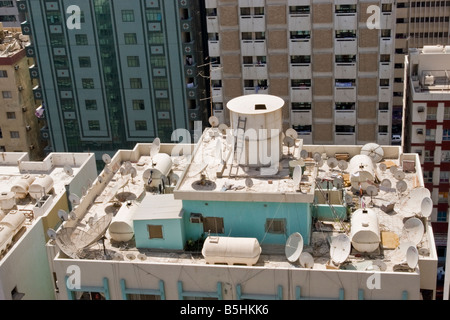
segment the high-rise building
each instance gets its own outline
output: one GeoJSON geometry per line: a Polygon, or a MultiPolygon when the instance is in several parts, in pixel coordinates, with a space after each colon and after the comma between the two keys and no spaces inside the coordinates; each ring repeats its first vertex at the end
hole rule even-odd
{"type": "Polygon", "coordinates": [[[20,1],[20,8],[26,12],[27,21],[22,24],[23,33],[31,34],[33,44],[28,48],[28,54],[36,57],[36,67],[39,73],[39,86],[35,87],[35,98],[45,103],[45,115],[50,131],[50,143],[54,151],[93,151],[98,156],[105,152],[114,153],[120,148],[129,148],[140,142],[150,141],[157,136],[163,141],[170,141],[173,130],[181,128],[194,130],[194,121],[203,119],[203,105],[208,103],[202,90],[205,78],[198,76],[198,67],[203,61],[201,34],[201,21],[198,16],[198,1],[165,1],[159,0],[123,1],[119,0],[31,1],[20,1]]]}
{"type": "Polygon", "coordinates": [[[41,140],[40,135],[41,124],[36,117],[34,112],[36,108],[32,90],[33,82],[30,73],[30,68],[33,64],[33,59],[26,56],[25,49],[25,45],[29,43],[29,37],[13,31],[8,28],[3,29],[0,22],[0,123],[0,152],[29,152],[31,160],[39,160],[43,155],[43,150],[44,144],[41,140]]]}
{"type": "Polygon", "coordinates": [[[272,1],[268,0],[238,1],[205,0],[210,60],[215,63],[211,65],[213,112],[224,122],[228,122],[228,115],[223,106],[231,99],[242,94],[257,93],[268,93],[282,97],[289,105],[283,115],[285,129],[294,127],[306,143],[347,144],[360,144],[368,142],[391,144],[391,120],[393,93],[395,22],[395,7],[392,1],[318,1],[312,0],[290,1],[272,1]],[[379,26],[372,28],[370,4],[379,8],[379,26]]]}
{"type": "Polygon", "coordinates": [[[17,0],[8,0],[6,1],[0,1],[0,22],[4,24],[3,25],[6,29],[6,27],[11,28],[20,28],[20,24],[24,19],[24,14],[19,11],[17,3],[17,0]]]}
{"type": "Polygon", "coordinates": [[[408,55],[408,48],[421,48],[427,45],[446,45],[450,44],[449,36],[450,28],[450,1],[422,1],[398,0],[396,4],[396,12],[395,59],[394,70],[393,125],[392,132],[400,135],[402,126],[403,92],[403,85],[404,79],[403,72],[405,55],[408,55]]]}

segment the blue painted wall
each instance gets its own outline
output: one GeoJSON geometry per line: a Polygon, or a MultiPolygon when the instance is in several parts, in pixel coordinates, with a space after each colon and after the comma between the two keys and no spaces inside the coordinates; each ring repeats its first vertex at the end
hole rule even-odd
{"type": "Polygon", "coordinates": [[[136,248],[147,249],[160,249],[179,250],[183,250],[186,241],[185,236],[184,224],[182,219],[169,219],[165,220],[134,220],[133,225],[135,232],[136,248]],[[161,225],[163,230],[163,239],[149,239],[148,225],[161,225]]]}

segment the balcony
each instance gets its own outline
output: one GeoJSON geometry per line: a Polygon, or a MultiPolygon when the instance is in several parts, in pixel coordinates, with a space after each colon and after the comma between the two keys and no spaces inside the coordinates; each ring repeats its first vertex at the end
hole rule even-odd
{"type": "Polygon", "coordinates": [[[291,90],[291,102],[312,102],[312,91],[311,87],[292,87],[291,90]]]}
{"type": "Polygon", "coordinates": [[[390,86],[380,86],[379,89],[379,101],[382,102],[390,102],[392,97],[392,91],[390,86]]]}
{"type": "Polygon", "coordinates": [[[378,125],[389,125],[390,121],[390,114],[389,110],[379,110],[378,113],[378,125]]]}
{"type": "Polygon", "coordinates": [[[335,124],[338,125],[348,125],[355,126],[356,124],[356,111],[354,110],[335,110],[335,124]]]}
{"type": "MultiPolygon", "coordinates": [[[[245,56],[265,56],[267,55],[266,51],[266,40],[241,40],[241,47],[242,55],[245,56]]],[[[210,53],[210,57],[214,55],[210,53]]]]}
{"type": "Polygon", "coordinates": [[[291,121],[292,125],[299,126],[297,125],[303,126],[312,124],[312,111],[310,110],[292,110],[291,113],[291,121]]]}
{"type": "Polygon", "coordinates": [[[378,133],[377,142],[378,144],[383,145],[390,145],[391,143],[388,133],[378,133]]]}
{"type": "Polygon", "coordinates": [[[244,87],[244,95],[255,94],[268,94],[269,90],[268,91],[268,87],[260,87],[256,86],[258,87],[244,87]]]}
{"type": "Polygon", "coordinates": [[[252,15],[254,16],[248,15],[250,16],[240,16],[240,31],[243,32],[262,32],[266,31],[266,20],[264,15],[252,15]]]}
{"type": "Polygon", "coordinates": [[[349,38],[336,38],[335,41],[335,54],[338,55],[356,55],[357,53],[357,39],[348,37],[349,38]]]}
{"type": "Polygon", "coordinates": [[[381,37],[380,44],[380,54],[390,54],[393,52],[394,46],[394,39],[391,37],[381,37]]]}
{"type": "Polygon", "coordinates": [[[293,79],[309,79],[312,77],[311,64],[309,63],[291,63],[290,68],[290,78],[293,79]]]}
{"type": "Polygon", "coordinates": [[[335,66],[335,78],[356,78],[357,73],[357,69],[355,61],[350,63],[336,63],[335,66]]]}
{"type": "Polygon", "coordinates": [[[208,16],[207,19],[207,32],[210,33],[219,33],[219,24],[217,16],[208,16]]]}
{"type": "Polygon", "coordinates": [[[336,132],[335,135],[335,144],[338,145],[352,145],[356,144],[356,134],[354,133],[340,132],[336,132]]]}
{"type": "Polygon", "coordinates": [[[296,14],[291,14],[289,15],[288,24],[289,30],[311,30],[311,21],[310,14],[308,13],[294,13],[296,14]]]}
{"type": "Polygon", "coordinates": [[[205,0],[205,7],[208,8],[217,8],[217,0],[205,0]]]}
{"type": "Polygon", "coordinates": [[[209,55],[212,56],[220,56],[221,54],[220,45],[219,40],[210,40],[208,41],[209,55]]]}
{"type": "Polygon", "coordinates": [[[222,80],[223,73],[223,69],[221,65],[219,64],[212,64],[210,70],[210,74],[211,80],[222,80]]]}
{"type": "Polygon", "coordinates": [[[311,40],[309,39],[290,39],[289,46],[289,54],[292,55],[311,55],[311,40]]]}
{"type": "Polygon", "coordinates": [[[395,23],[393,14],[390,12],[382,12],[380,18],[380,28],[383,29],[392,29],[394,23],[395,23]]]}
{"type": "Polygon", "coordinates": [[[352,86],[345,87],[341,86],[336,86],[335,89],[335,101],[344,102],[355,102],[356,100],[356,87],[352,86]]]}
{"type": "Polygon", "coordinates": [[[336,30],[356,30],[357,28],[357,14],[353,12],[350,12],[346,13],[335,13],[334,28],[336,30]]]}
{"type": "Polygon", "coordinates": [[[387,79],[391,78],[391,74],[393,70],[394,70],[391,62],[380,62],[379,67],[379,78],[382,79],[387,79]]]}
{"type": "Polygon", "coordinates": [[[219,102],[223,102],[223,89],[220,87],[213,87],[212,89],[211,87],[211,92],[212,100],[214,103],[219,102]]]}
{"type": "Polygon", "coordinates": [[[224,111],[222,110],[213,110],[213,115],[218,118],[218,119],[220,123],[224,123],[225,122],[224,111]]]}
{"type": "Polygon", "coordinates": [[[268,77],[268,72],[267,65],[265,64],[244,64],[242,70],[244,79],[254,79],[258,80],[267,79],[268,77]]]}

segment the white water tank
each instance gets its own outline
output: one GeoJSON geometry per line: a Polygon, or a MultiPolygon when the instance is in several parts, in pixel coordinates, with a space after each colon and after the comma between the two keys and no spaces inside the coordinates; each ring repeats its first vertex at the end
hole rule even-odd
{"type": "Polygon", "coordinates": [[[375,211],[370,209],[360,209],[355,211],[352,215],[351,220],[351,238],[352,244],[355,249],[360,252],[367,252],[367,253],[375,251],[379,246],[381,240],[377,215],[375,211]]]}
{"type": "Polygon", "coordinates": [[[158,187],[164,177],[167,177],[170,172],[172,168],[173,163],[171,158],[168,154],[160,153],[152,157],[152,166],[144,171],[143,177],[145,184],[151,187],[158,187]]]}
{"type": "Polygon", "coordinates": [[[120,242],[125,242],[129,241],[133,238],[134,234],[133,219],[133,214],[135,207],[131,206],[123,205],[122,206],[115,216],[113,218],[110,225],[108,230],[110,235],[113,240],[120,242]]]}
{"type": "Polygon", "coordinates": [[[231,265],[236,264],[244,264],[250,266],[256,264],[260,256],[262,250],[258,241],[256,238],[225,237],[208,236],[203,245],[202,253],[207,263],[212,264],[218,263],[231,265]]]}
{"type": "Polygon", "coordinates": [[[54,183],[53,179],[48,175],[39,175],[30,186],[28,190],[28,191],[30,195],[33,199],[39,199],[45,195],[47,195],[53,187],[54,183]]]}
{"type": "Polygon", "coordinates": [[[282,144],[283,122],[282,109],[285,104],[284,100],[276,96],[264,94],[251,94],[238,97],[231,100],[226,104],[230,112],[230,116],[231,128],[236,137],[235,131],[244,126],[243,122],[239,123],[239,119],[245,120],[245,143],[243,146],[243,153],[239,160],[239,164],[245,165],[251,167],[267,167],[278,163],[281,158],[282,152],[282,144]]]}
{"type": "Polygon", "coordinates": [[[23,199],[27,196],[30,185],[34,182],[35,178],[34,176],[28,174],[21,177],[15,183],[11,188],[11,192],[15,192],[15,197],[19,199],[23,199]]]}
{"type": "Polygon", "coordinates": [[[1,209],[8,210],[12,209],[15,205],[15,194],[12,192],[3,192],[1,193],[0,194],[0,207],[1,209]]]}
{"type": "Polygon", "coordinates": [[[362,188],[364,191],[370,184],[366,181],[374,182],[376,174],[375,166],[372,160],[369,156],[365,155],[356,155],[351,158],[348,169],[350,174],[350,178],[351,184],[354,189],[359,190],[360,183],[362,188]]]}
{"type": "Polygon", "coordinates": [[[12,209],[3,219],[0,223],[0,251],[2,255],[5,252],[7,248],[12,242],[13,237],[24,222],[26,218],[23,214],[12,209]]]}

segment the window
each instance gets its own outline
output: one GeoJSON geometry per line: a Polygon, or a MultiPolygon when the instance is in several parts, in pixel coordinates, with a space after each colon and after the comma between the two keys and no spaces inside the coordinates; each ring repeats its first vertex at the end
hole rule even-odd
{"type": "Polygon", "coordinates": [[[269,233],[280,234],[284,234],[286,231],[286,220],[284,219],[267,219],[266,222],[265,227],[265,231],[269,233]]]}
{"type": "Polygon", "coordinates": [[[438,211],[437,216],[437,222],[447,222],[447,211],[438,211]]]}
{"type": "Polygon", "coordinates": [[[334,127],[337,134],[351,134],[355,133],[355,126],[343,125],[338,125],[334,127]]]}
{"type": "Polygon", "coordinates": [[[440,171],[440,183],[448,183],[449,181],[449,174],[450,172],[448,171],[440,171]]]}
{"type": "Polygon", "coordinates": [[[297,110],[310,111],[311,109],[311,103],[310,103],[292,102],[292,110],[297,110]]]}
{"type": "Polygon", "coordinates": [[[143,120],[136,120],[135,123],[135,127],[136,131],[146,131],[147,129],[147,121],[143,120]]]}
{"type": "Polygon", "coordinates": [[[87,110],[97,110],[97,101],[95,100],[85,100],[86,111],[87,110]]]}
{"type": "Polygon", "coordinates": [[[433,141],[435,140],[436,130],[437,129],[426,129],[426,138],[424,138],[428,141],[433,141]]]}
{"type": "Polygon", "coordinates": [[[132,101],[133,105],[133,110],[145,110],[145,105],[144,100],[134,100],[132,101]]]}
{"type": "Polygon", "coordinates": [[[424,161],[427,162],[434,162],[434,150],[425,150],[424,153],[424,161]]]}
{"type": "Polygon", "coordinates": [[[336,38],[356,38],[356,30],[336,30],[335,34],[336,38]]]}
{"type": "Polygon", "coordinates": [[[441,157],[441,162],[450,162],[450,150],[442,150],[441,157]]]}
{"type": "Polygon", "coordinates": [[[442,140],[445,141],[450,141],[450,129],[444,129],[443,132],[443,136],[442,140]]]}
{"type": "MultiPolygon", "coordinates": [[[[3,134],[1,128],[0,129],[0,139],[4,138],[3,137],[3,134]]],[[[3,148],[4,148],[4,147],[3,146],[3,148]]],[[[4,152],[4,151],[3,150],[3,152],[4,152]]]]}
{"type": "Polygon", "coordinates": [[[0,70],[0,78],[7,78],[8,76],[7,71],[5,70],[0,70]]]}
{"type": "Polygon", "coordinates": [[[382,111],[388,111],[389,109],[389,103],[387,102],[380,102],[379,105],[379,110],[382,111]]]}
{"type": "Polygon", "coordinates": [[[204,217],[203,222],[203,228],[204,232],[208,233],[217,234],[223,234],[224,232],[224,222],[223,218],[219,217],[204,217]]]}
{"type": "Polygon", "coordinates": [[[149,237],[149,239],[163,239],[163,226],[161,225],[149,225],[147,226],[149,237]]]}
{"type": "Polygon", "coordinates": [[[337,111],[348,111],[355,110],[355,103],[353,102],[336,102],[335,107],[337,111]]]}
{"type": "Polygon", "coordinates": [[[392,12],[392,4],[382,4],[382,12],[392,12]]]}
{"type": "Polygon", "coordinates": [[[7,119],[16,119],[16,115],[15,112],[7,112],[6,115],[7,115],[7,119]]]}
{"type": "Polygon", "coordinates": [[[425,171],[423,172],[424,176],[424,182],[427,183],[433,183],[433,171],[425,171]]]}
{"type": "Polygon", "coordinates": [[[389,86],[389,79],[380,79],[380,86],[389,86]]]}
{"type": "Polygon", "coordinates": [[[338,87],[355,87],[356,83],[356,80],[354,79],[335,79],[335,86],[338,87]]]}
{"type": "Polygon", "coordinates": [[[122,21],[125,22],[134,22],[134,11],[132,10],[122,10],[122,21]]]}
{"type": "Polygon", "coordinates": [[[304,63],[309,64],[311,61],[311,56],[309,55],[294,55],[290,57],[290,59],[292,64],[300,63],[304,63]]]}
{"type": "Polygon", "coordinates": [[[2,95],[4,99],[11,98],[12,98],[12,94],[11,91],[2,91],[2,95]]]}
{"type": "Polygon", "coordinates": [[[310,31],[290,31],[290,39],[310,39],[310,31]]]}
{"type": "Polygon", "coordinates": [[[99,131],[100,129],[100,122],[97,120],[92,120],[88,121],[88,126],[90,131],[99,131]]]}
{"type": "Polygon", "coordinates": [[[127,60],[128,67],[139,67],[139,65],[140,67],[139,56],[129,56],[128,55],[127,60]]]}
{"type": "Polygon", "coordinates": [[[85,78],[83,79],[82,80],[82,85],[83,89],[94,89],[94,80],[90,78],[85,78]]]}
{"type": "Polygon", "coordinates": [[[436,120],[437,118],[437,107],[427,107],[427,120],[436,120]]]}
{"type": "Polygon", "coordinates": [[[388,126],[382,125],[383,126],[378,126],[378,133],[388,133],[388,126]]]}
{"type": "Polygon", "coordinates": [[[448,200],[448,192],[439,192],[438,197],[438,202],[441,203],[446,203],[448,200]]]}
{"type": "Polygon", "coordinates": [[[142,82],[141,78],[130,78],[130,85],[131,89],[142,89],[142,82]]]}
{"type": "Polygon", "coordinates": [[[124,36],[124,40],[126,45],[132,45],[137,44],[137,38],[136,33],[125,33],[124,36]]]}
{"type": "Polygon", "coordinates": [[[309,79],[291,79],[291,87],[311,87],[311,80],[309,79]]]}
{"type": "Polygon", "coordinates": [[[450,120],[450,107],[445,107],[444,110],[444,120],[450,120]]]}
{"type": "Polygon", "coordinates": [[[391,30],[389,29],[382,29],[381,32],[381,37],[384,38],[390,38],[391,36],[391,30]]]}
{"type": "Polygon", "coordinates": [[[13,6],[13,1],[11,0],[9,1],[0,1],[0,7],[13,7],[14,5],[13,6]]]}
{"type": "Polygon", "coordinates": [[[356,62],[356,55],[336,55],[335,58],[335,62],[338,63],[349,63],[356,62]]]}
{"type": "Polygon", "coordinates": [[[84,45],[88,45],[88,39],[86,34],[79,34],[75,35],[75,37],[76,45],[80,46],[84,45]]]}
{"type": "Polygon", "coordinates": [[[301,135],[307,135],[311,134],[312,130],[312,126],[310,125],[293,125],[292,127],[301,135]]]}
{"type": "Polygon", "coordinates": [[[19,139],[20,137],[20,135],[18,131],[10,131],[10,138],[15,139],[19,139]]]}
{"type": "Polygon", "coordinates": [[[79,64],[80,68],[90,68],[91,66],[91,61],[90,57],[79,57],[79,64]]]}

